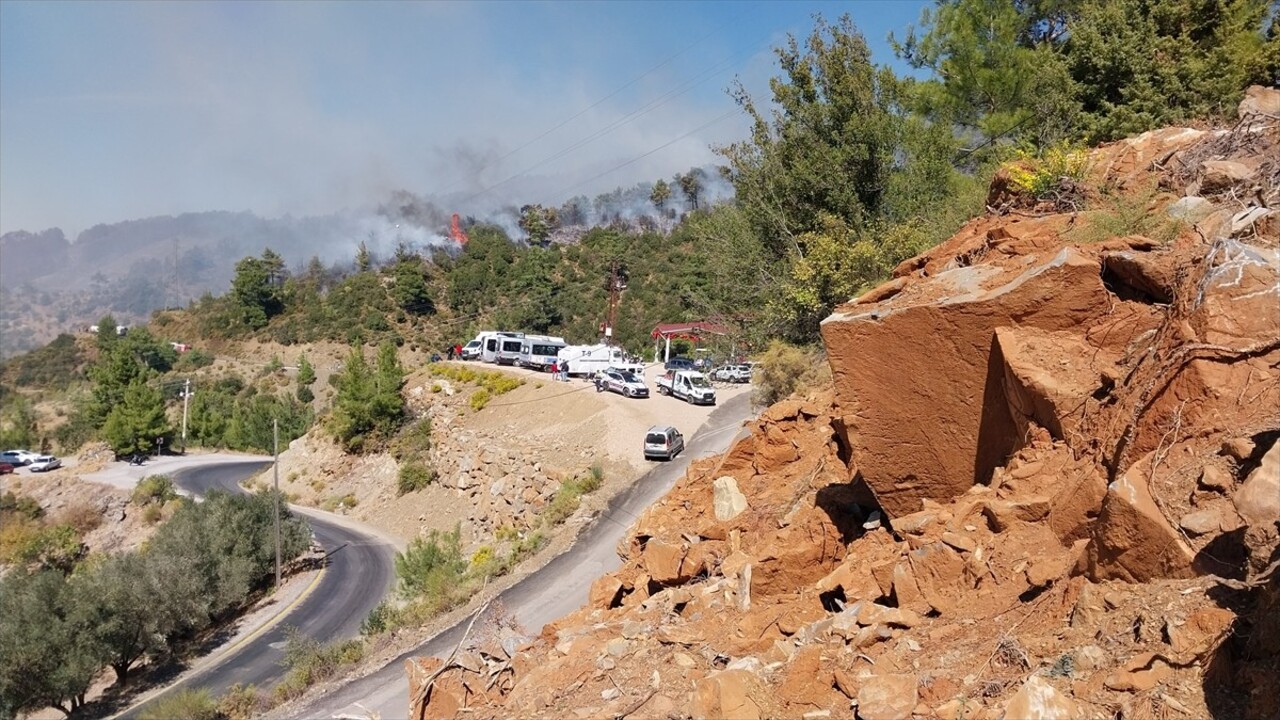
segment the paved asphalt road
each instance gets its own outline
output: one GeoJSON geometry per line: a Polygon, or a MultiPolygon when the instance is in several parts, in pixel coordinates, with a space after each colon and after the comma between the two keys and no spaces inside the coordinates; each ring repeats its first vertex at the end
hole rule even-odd
{"type": "MultiPolygon", "coordinates": [[[[379,539],[313,516],[307,516],[316,537],[326,551],[328,563],[317,587],[282,621],[240,647],[231,658],[198,672],[172,687],[207,688],[216,696],[235,683],[253,684],[260,688],[269,688],[283,677],[285,670],[281,664],[287,628],[295,627],[305,635],[324,642],[343,639],[358,635],[362,621],[393,586],[395,549],[379,539]]],[[[205,466],[175,472],[172,477],[176,484],[193,494],[202,495],[214,489],[240,493],[239,482],[271,464],[256,461],[205,466]]]]}
{"type": "MultiPolygon", "coordinates": [[[[543,625],[581,607],[587,601],[591,584],[599,577],[620,567],[616,546],[636,517],[665,493],[683,476],[690,460],[723,452],[737,435],[743,421],[750,416],[749,394],[743,394],[726,402],[711,415],[701,431],[688,441],[686,451],[673,461],[659,464],[614,498],[599,518],[583,531],[577,542],[568,550],[500,594],[503,603],[529,633],[536,635],[543,625]]],[[[407,684],[402,662],[410,657],[429,655],[445,657],[457,643],[470,619],[469,615],[424,643],[398,657],[378,671],[346,685],[294,712],[293,718],[369,717],[371,712],[383,720],[392,720],[408,717],[407,684]]]]}

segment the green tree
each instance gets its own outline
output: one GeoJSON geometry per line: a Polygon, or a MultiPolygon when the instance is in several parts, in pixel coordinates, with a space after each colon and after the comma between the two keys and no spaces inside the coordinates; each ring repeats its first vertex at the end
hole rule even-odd
{"type": "Polygon", "coordinates": [[[448,264],[447,271],[448,293],[448,304],[458,313],[471,314],[477,311],[505,285],[517,254],[516,247],[501,229],[487,225],[478,225],[469,230],[470,240],[458,257],[448,264]]]}
{"type": "Polygon", "coordinates": [[[251,392],[237,398],[223,436],[223,444],[230,449],[271,451],[273,444],[273,424],[278,421],[280,442],[286,444],[304,434],[310,427],[314,418],[310,407],[291,397],[282,397],[271,393],[251,392]]]}
{"type": "Polygon", "coordinates": [[[91,635],[99,655],[113,669],[120,684],[126,683],[131,669],[146,656],[158,654],[167,649],[169,636],[177,629],[165,622],[173,616],[162,610],[168,599],[169,588],[155,586],[150,570],[141,554],[130,552],[110,557],[83,577],[76,578],[73,586],[79,597],[78,620],[86,627],[92,628],[91,635]]]}
{"type": "Polygon", "coordinates": [[[359,346],[353,346],[342,370],[334,376],[337,391],[334,400],[332,420],[332,427],[335,436],[349,452],[358,452],[364,447],[367,437],[376,427],[373,401],[376,391],[373,375],[359,346]]]}
{"type": "Polygon", "coordinates": [[[944,127],[926,127],[926,121],[911,114],[903,103],[903,86],[890,70],[873,66],[866,42],[846,15],[834,27],[819,17],[803,49],[794,37],[776,51],[784,74],[770,81],[777,112],[766,116],[740,84],[732,93],[752,122],[751,138],[719,149],[728,161],[737,199],[753,228],[778,258],[804,255],[801,235],[818,229],[822,214],[834,216],[852,228],[863,228],[880,219],[898,219],[927,209],[926,200],[945,197],[954,182],[954,168],[935,159],[955,150],[955,141],[944,127]],[[895,205],[892,191],[908,184],[918,189],[914,208],[895,205]]]}
{"type": "Polygon", "coordinates": [[[388,342],[380,345],[377,358],[375,381],[374,412],[376,426],[384,436],[388,436],[403,424],[407,412],[405,400],[401,391],[405,383],[405,372],[399,362],[395,345],[388,342]]]}
{"type": "Polygon", "coordinates": [[[127,387],[136,382],[144,382],[152,376],[151,371],[139,362],[130,350],[122,344],[115,344],[89,368],[88,374],[92,384],[90,395],[85,408],[86,415],[91,419],[95,427],[100,426],[111,411],[122,403],[127,387]]]}
{"type": "Polygon", "coordinates": [[[299,359],[296,381],[300,387],[310,387],[317,379],[314,368],[309,361],[306,354],[302,354],[299,359]]]}
{"type": "Polygon", "coordinates": [[[669,185],[663,179],[658,179],[654,184],[650,195],[650,199],[654,206],[660,213],[664,211],[666,203],[670,200],[672,192],[669,185]]]}
{"type": "Polygon", "coordinates": [[[389,437],[404,421],[406,414],[405,400],[401,392],[405,379],[405,374],[397,359],[395,345],[385,342],[379,349],[376,368],[371,370],[359,346],[353,346],[343,370],[334,377],[337,389],[331,423],[333,433],[349,452],[361,452],[375,439],[389,437]]]}
{"type": "Polygon", "coordinates": [[[365,242],[361,241],[357,249],[355,261],[357,271],[361,273],[367,272],[371,269],[372,261],[370,253],[365,242]]]}
{"type": "Polygon", "coordinates": [[[237,263],[231,289],[230,298],[236,313],[235,319],[239,324],[250,329],[258,329],[266,326],[270,319],[283,310],[280,288],[274,284],[275,273],[283,272],[275,266],[278,256],[274,259],[264,253],[265,258],[245,257],[237,263]]]}
{"type": "Polygon", "coordinates": [[[263,267],[267,275],[268,282],[270,285],[278,287],[283,285],[288,276],[286,265],[283,258],[277,253],[269,248],[265,248],[261,256],[263,267]]]}
{"type": "Polygon", "coordinates": [[[194,444],[209,447],[225,447],[224,439],[229,419],[232,415],[237,393],[244,389],[244,382],[235,376],[220,379],[199,391],[194,392],[189,404],[188,434],[194,444]]]}
{"type": "Polygon", "coordinates": [[[1077,84],[1082,108],[1081,129],[1089,143],[1110,140],[1190,118],[1231,118],[1244,89],[1249,85],[1275,83],[1274,66],[1280,56],[1280,39],[1264,35],[1263,23],[1276,6],[1267,0],[1168,0],[1162,3],[1145,0],[1084,0],[1068,22],[1069,34],[1062,47],[1070,74],[1077,84]]]}
{"type": "Polygon", "coordinates": [[[26,396],[16,394],[0,408],[0,446],[8,448],[37,446],[39,439],[36,414],[31,402],[26,396]]]}
{"type": "Polygon", "coordinates": [[[397,249],[395,262],[392,268],[393,284],[391,292],[396,304],[404,311],[420,315],[430,315],[436,311],[426,276],[426,268],[420,256],[410,252],[403,245],[397,249]]]}
{"type": "Polygon", "coordinates": [[[297,396],[300,402],[309,403],[313,401],[315,397],[311,387],[316,380],[316,374],[313,367],[304,353],[299,359],[297,375],[297,396]]]}
{"type": "MultiPolygon", "coordinates": [[[[184,502],[169,521],[161,525],[148,546],[147,552],[164,559],[168,567],[156,570],[164,579],[172,579],[175,571],[184,568],[192,583],[181,594],[189,599],[187,606],[179,609],[179,614],[190,618],[203,606],[214,619],[242,604],[252,590],[263,586],[272,577],[275,560],[273,522],[273,495],[269,492],[250,495],[216,492],[208,493],[203,503],[184,502]]],[[[282,557],[287,563],[309,547],[311,533],[306,523],[291,514],[282,501],[281,506],[282,557]]]]}
{"type": "Polygon", "coordinates": [[[152,370],[162,373],[171,370],[178,360],[178,353],[170,344],[155,337],[145,328],[135,328],[126,336],[120,339],[117,345],[129,352],[138,363],[152,370]]]}
{"type": "Polygon", "coordinates": [[[54,706],[69,717],[83,705],[89,685],[102,666],[92,640],[91,628],[75,624],[74,599],[62,572],[46,570],[29,575],[19,571],[9,572],[0,582],[0,716],[11,717],[17,714],[54,706]]]}
{"type": "Polygon", "coordinates": [[[675,176],[682,191],[685,196],[691,210],[698,210],[704,176],[703,171],[699,168],[694,168],[687,173],[675,176]]]}
{"type": "Polygon", "coordinates": [[[117,322],[112,315],[108,314],[101,317],[97,324],[96,344],[100,352],[104,353],[109,351],[119,339],[117,322]]]}
{"type": "Polygon", "coordinates": [[[403,553],[398,553],[395,561],[401,592],[408,597],[423,595],[435,596],[444,594],[454,587],[466,569],[467,563],[461,552],[460,537],[460,528],[456,527],[453,531],[445,532],[431,530],[427,538],[415,538],[403,553]]]}
{"type": "Polygon", "coordinates": [[[930,122],[909,108],[909,84],[871,63],[868,46],[847,15],[832,26],[819,17],[804,46],[794,37],[776,51],[783,74],[770,82],[776,109],[766,115],[740,85],[733,94],[752,122],[751,138],[718,150],[727,158],[740,212],[719,211],[689,223],[694,234],[712,238],[708,246],[716,259],[713,277],[734,273],[731,286],[766,304],[764,334],[805,342],[813,340],[819,320],[855,290],[882,279],[904,247],[922,249],[954,229],[951,205],[969,202],[967,178],[954,167],[957,143],[948,124],[930,122]]]}
{"type": "Polygon", "coordinates": [[[956,122],[992,139],[1005,136],[1046,147],[1064,136],[1095,143],[1194,118],[1229,118],[1247,85],[1276,83],[1280,62],[1280,38],[1265,28],[1268,17],[1275,28],[1274,2],[1267,0],[960,0],[940,0],[895,46],[901,56],[916,67],[932,70],[935,78],[917,84],[914,93],[920,107],[938,122],[956,122]]]}
{"type": "Polygon", "coordinates": [[[1079,106],[1064,58],[1055,49],[1066,33],[1065,3],[1053,0],[1015,4],[1012,0],[948,0],[922,12],[919,28],[911,26],[901,41],[891,38],[896,52],[914,67],[931,70],[935,79],[922,81],[913,88],[919,107],[938,123],[954,123],[978,133],[980,140],[1003,137],[1028,139],[1045,146],[1071,133],[1079,106]]]}
{"type": "Polygon", "coordinates": [[[539,204],[529,204],[520,208],[519,226],[528,234],[531,243],[541,245],[545,244],[551,232],[558,227],[559,219],[556,210],[552,208],[545,208],[539,204]]]}
{"type": "Polygon", "coordinates": [[[118,457],[127,456],[136,453],[149,454],[157,448],[161,438],[169,438],[173,433],[165,414],[165,405],[160,391],[135,378],[127,387],[120,403],[109,411],[103,429],[103,436],[118,457]]]}

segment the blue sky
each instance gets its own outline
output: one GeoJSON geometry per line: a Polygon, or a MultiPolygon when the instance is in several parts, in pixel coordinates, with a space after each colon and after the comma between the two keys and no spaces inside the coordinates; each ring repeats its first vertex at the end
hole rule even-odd
{"type": "Polygon", "coordinates": [[[885,39],[917,20],[924,1],[872,2],[281,2],[26,2],[0,1],[0,232],[60,227],[72,234],[97,223],[200,210],[251,210],[266,216],[318,214],[370,206],[397,189],[449,198],[464,210],[535,201],[558,204],[573,194],[593,194],[715,161],[711,146],[743,138],[746,123],[724,91],[736,76],[761,99],[776,68],[771,50],[790,33],[807,36],[815,12],[832,20],[847,11],[866,36],[877,62],[896,63],[885,39]]]}

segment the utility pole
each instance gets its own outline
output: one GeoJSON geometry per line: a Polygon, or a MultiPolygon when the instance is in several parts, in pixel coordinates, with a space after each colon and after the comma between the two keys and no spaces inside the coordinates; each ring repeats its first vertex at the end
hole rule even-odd
{"type": "Polygon", "coordinates": [[[281,584],[281,542],[280,519],[280,498],[278,464],[278,419],[273,419],[273,450],[274,460],[273,464],[274,504],[275,556],[275,584],[277,591],[281,584]]]}
{"type": "Polygon", "coordinates": [[[187,436],[188,402],[191,394],[190,388],[191,382],[189,378],[184,381],[182,425],[181,432],[181,453],[185,455],[185,447],[187,436]]]}
{"type": "Polygon", "coordinates": [[[609,300],[608,312],[605,329],[605,345],[613,345],[613,332],[618,302],[619,286],[619,278],[618,274],[617,261],[615,260],[611,262],[610,274],[608,282],[609,300]]]}

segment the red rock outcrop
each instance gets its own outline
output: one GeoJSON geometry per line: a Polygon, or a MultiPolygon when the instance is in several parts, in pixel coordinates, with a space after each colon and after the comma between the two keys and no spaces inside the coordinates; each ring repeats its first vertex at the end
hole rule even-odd
{"type": "MultiPolygon", "coordinates": [[[[1149,212],[1185,223],[1167,245],[1134,234],[1083,244],[1076,235],[1090,214],[990,215],[972,221],[949,241],[900,265],[892,281],[839,308],[821,327],[834,375],[834,390],[773,405],[722,458],[696,461],[669,494],[641,515],[619,546],[622,568],[594,584],[589,606],[548,626],[513,658],[492,650],[438,674],[426,716],[505,717],[978,718],[1159,716],[1268,718],[1280,716],[1280,587],[1280,286],[1280,225],[1268,219],[1280,196],[1280,129],[1248,121],[1228,132],[1167,128],[1098,149],[1088,182],[1116,193],[1162,187],[1149,212]],[[1224,203],[1243,182],[1263,201],[1250,209],[1224,203]],[[496,671],[492,688],[477,681],[496,671]]],[[[1259,90],[1247,99],[1249,109],[1280,101],[1280,91],[1259,90]]],[[[425,678],[438,667],[423,660],[410,673],[425,678]]]]}

